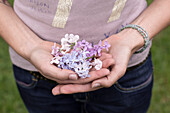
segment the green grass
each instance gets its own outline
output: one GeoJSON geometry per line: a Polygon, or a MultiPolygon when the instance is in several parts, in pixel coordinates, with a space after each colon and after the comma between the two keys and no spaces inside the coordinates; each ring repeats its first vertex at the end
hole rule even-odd
{"type": "Polygon", "coordinates": [[[152,49],[152,55],[154,67],[154,82],[155,80],[153,91],[153,95],[151,104],[150,108],[149,113],[170,113],[170,94],[169,96],[170,90],[170,75],[169,77],[170,69],[170,33],[170,27],[169,27],[156,36],[154,40],[153,41],[153,45],[151,51],[152,49]]]}
{"type": "MultiPolygon", "coordinates": [[[[169,77],[170,69],[170,27],[164,30],[155,37],[153,41],[153,45],[151,51],[152,51],[152,55],[154,67],[154,82],[153,95],[150,108],[148,113],[170,113],[170,94],[169,96],[170,90],[170,75],[169,77]]],[[[8,50],[8,46],[0,37],[0,99],[0,113],[27,113],[26,109],[19,95],[14,79],[12,71],[12,65],[9,57],[8,50]]],[[[149,3],[153,0],[148,0],[149,3]]]]}
{"type": "Polygon", "coordinates": [[[0,70],[0,102],[0,113],[27,113],[26,109],[25,108],[17,90],[17,88],[14,79],[12,71],[12,65],[9,57],[8,50],[8,45],[0,38],[0,70]]]}

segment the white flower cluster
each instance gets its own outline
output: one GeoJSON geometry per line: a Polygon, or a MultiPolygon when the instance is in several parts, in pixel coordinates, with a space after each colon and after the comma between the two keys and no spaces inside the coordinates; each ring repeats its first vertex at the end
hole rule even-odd
{"type": "Polygon", "coordinates": [[[65,50],[60,52],[63,54],[64,54],[70,51],[72,45],[70,44],[72,44],[76,45],[78,40],[79,40],[79,36],[77,35],[69,34],[71,35],[67,34],[66,34],[64,38],[61,39],[61,46],[62,44],[61,50],[65,50]]]}

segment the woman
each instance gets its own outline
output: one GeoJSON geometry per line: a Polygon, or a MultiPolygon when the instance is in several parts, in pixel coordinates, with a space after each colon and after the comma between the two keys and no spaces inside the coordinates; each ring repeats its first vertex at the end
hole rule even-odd
{"type": "Polygon", "coordinates": [[[27,108],[30,113],[51,113],[55,112],[70,113],[78,113],[82,112],[89,113],[146,113],[150,103],[153,79],[152,74],[152,66],[150,50],[151,44],[148,40],[150,40],[162,29],[169,25],[170,21],[170,15],[167,9],[170,4],[170,0],[155,0],[147,9],[147,4],[145,0],[109,0],[105,1],[101,0],[96,1],[92,0],[88,1],[70,0],[15,0],[14,6],[14,10],[10,7],[6,5],[6,1],[1,0],[0,9],[0,34],[10,47],[10,54],[13,65],[14,73],[19,91],[24,102],[27,108]],[[49,63],[52,57],[50,53],[53,42],[58,42],[57,46],[60,46],[60,39],[67,33],[78,34],[82,40],[83,39],[96,43],[100,40],[107,40],[111,47],[108,53],[104,52],[100,58],[103,62],[102,70],[90,72],[91,78],[79,79],[73,71],[67,70],[62,70],[49,63]],[[121,28],[121,32],[117,33],[121,28]]]}

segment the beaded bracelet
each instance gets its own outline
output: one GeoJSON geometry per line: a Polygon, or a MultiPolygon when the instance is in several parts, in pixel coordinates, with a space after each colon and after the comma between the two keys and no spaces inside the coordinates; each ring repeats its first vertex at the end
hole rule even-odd
{"type": "Polygon", "coordinates": [[[130,28],[137,30],[143,37],[145,42],[144,46],[138,51],[135,52],[135,54],[143,52],[148,46],[149,44],[149,36],[147,32],[146,33],[146,29],[145,31],[142,27],[137,25],[130,24],[128,25],[127,25],[120,30],[121,31],[125,29],[130,28]]]}

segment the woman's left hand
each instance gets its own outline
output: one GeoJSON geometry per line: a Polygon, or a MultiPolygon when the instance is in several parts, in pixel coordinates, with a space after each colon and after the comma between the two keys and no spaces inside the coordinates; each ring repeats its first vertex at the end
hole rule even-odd
{"type": "Polygon", "coordinates": [[[52,92],[54,95],[63,94],[71,94],[81,92],[87,92],[92,91],[105,87],[110,87],[119,79],[125,74],[129,59],[134,52],[135,51],[141,47],[143,43],[143,39],[138,37],[133,38],[133,37],[128,38],[127,36],[121,33],[122,34],[117,35],[113,35],[110,37],[104,40],[103,39],[103,43],[107,40],[110,45],[111,43],[111,47],[109,49],[109,54],[111,55],[114,62],[111,67],[110,73],[95,80],[89,83],[83,84],[73,84],[59,85],[54,88],[53,88],[52,92]],[[137,39],[138,38],[140,39],[137,39]]]}

